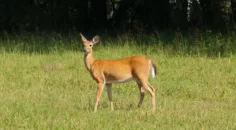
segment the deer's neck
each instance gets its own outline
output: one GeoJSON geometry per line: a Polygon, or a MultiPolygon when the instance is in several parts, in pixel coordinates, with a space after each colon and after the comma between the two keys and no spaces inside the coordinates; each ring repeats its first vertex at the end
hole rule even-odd
{"type": "Polygon", "coordinates": [[[90,71],[91,67],[95,60],[95,59],[92,54],[93,53],[88,53],[86,54],[85,52],[84,57],[84,62],[87,69],[88,70],[90,71]]]}

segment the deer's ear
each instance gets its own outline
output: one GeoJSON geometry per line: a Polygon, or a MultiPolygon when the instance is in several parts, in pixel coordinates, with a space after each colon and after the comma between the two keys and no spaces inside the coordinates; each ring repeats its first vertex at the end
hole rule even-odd
{"type": "Polygon", "coordinates": [[[83,42],[87,42],[87,39],[80,33],[81,38],[83,42]]]}
{"type": "Polygon", "coordinates": [[[96,36],[92,39],[93,44],[95,44],[99,42],[100,37],[98,35],[96,36]]]}

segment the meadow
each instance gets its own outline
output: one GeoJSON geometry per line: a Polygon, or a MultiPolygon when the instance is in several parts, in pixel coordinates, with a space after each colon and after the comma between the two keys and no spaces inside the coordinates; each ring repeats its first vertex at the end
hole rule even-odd
{"type": "Polygon", "coordinates": [[[158,66],[158,75],[154,78],[150,78],[150,82],[156,90],[156,97],[157,111],[152,114],[151,107],[151,98],[148,92],[140,109],[137,108],[139,97],[138,87],[135,82],[131,82],[113,85],[113,91],[114,111],[110,111],[109,101],[106,92],[106,88],[104,88],[98,110],[95,114],[93,111],[97,86],[85,68],[83,61],[82,43],[79,37],[75,36],[62,36],[58,34],[46,35],[20,35],[10,36],[6,35],[0,39],[0,58],[0,129],[79,129],[130,129],[134,130],[145,129],[198,129],[211,130],[236,129],[236,71],[235,38],[232,36],[225,37],[220,35],[208,36],[195,36],[194,40],[177,34],[170,40],[164,40],[168,37],[157,36],[143,37],[142,40],[126,36],[121,36],[115,39],[101,37],[101,42],[94,46],[94,56],[98,59],[115,59],[135,55],[146,55],[155,61],[158,66]]]}

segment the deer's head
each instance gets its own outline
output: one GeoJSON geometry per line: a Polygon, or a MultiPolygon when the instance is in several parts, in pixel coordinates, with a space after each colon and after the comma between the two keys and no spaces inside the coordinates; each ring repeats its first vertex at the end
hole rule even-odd
{"type": "Polygon", "coordinates": [[[93,52],[92,51],[93,44],[94,45],[98,43],[100,38],[99,37],[98,35],[94,36],[92,40],[91,41],[86,39],[80,32],[80,35],[84,45],[83,51],[88,54],[89,53],[93,52]]]}

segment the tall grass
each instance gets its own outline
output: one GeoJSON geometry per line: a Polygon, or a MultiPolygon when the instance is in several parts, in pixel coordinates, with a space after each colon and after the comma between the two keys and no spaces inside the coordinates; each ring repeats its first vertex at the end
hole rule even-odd
{"type": "MultiPolygon", "coordinates": [[[[139,46],[144,50],[148,49],[152,52],[158,52],[173,55],[182,55],[203,56],[216,57],[214,56],[224,57],[233,56],[236,52],[236,34],[233,32],[226,34],[219,33],[203,32],[186,33],[174,32],[176,33],[166,31],[161,33],[158,32],[150,34],[145,34],[141,33],[135,34],[126,33],[116,36],[111,37],[105,34],[101,34],[101,41],[100,45],[107,46],[112,46],[117,45],[121,46],[126,45],[132,45],[139,46]]],[[[55,33],[42,32],[30,33],[26,32],[18,34],[9,34],[5,31],[0,38],[0,51],[11,52],[37,53],[62,52],[68,50],[74,51],[78,51],[81,47],[79,33],[69,33],[65,34],[55,33]]]]}
{"type": "MultiPolygon", "coordinates": [[[[229,129],[236,129],[236,71],[235,67],[236,61],[233,50],[234,44],[230,42],[231,47],[224,57],[220,54],[208,50],[207,44],[215,44],[203,39],[198,44],[194,45],[187,43],[187,39],[191,39],[191,37],[182,37],[181,43],[177,41],[170,43],[171,39],[166,39],[167,35],[163,34],[159,36],[136,36],[132,37],[128,34],[122,35],[116,38],[101,36],[101,42],[94,46],[94,54],[97,59],[115,59],[135,55],[146,55],[153,59],[158,65],[158,77],[150,79],[151,84],[155,87],[156,93],[157,113],[151,113],[151,96],[147,93],[141,108],[137,109],[139,97],[138,88],[134,82],[113,85],[114,112],[110,112],[109,102],[104,88],[97,113],[93,113],[93,109],[95,101],[96,83],[94,82],[84,66],[83,59],[83,54],[81,51],[82,44],[76,34],[65,35],[53,34],[48,35],[42,34],[28,34],[26,35],[17,35],[5,36],[1,39],[0,68],[0,129],[118,129],[186,129],[212,129],[216,130],[229,129]],[[199,50],[196,48],[190,48],[194,46],[199,47],[199,50]]],[[[232,40],[233,36],[228,38],[232,40]]]]}

